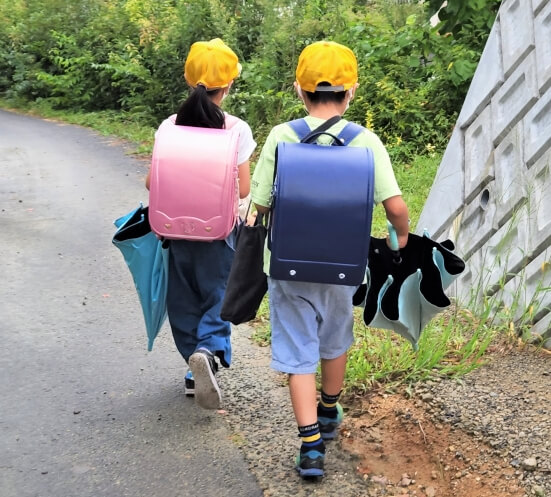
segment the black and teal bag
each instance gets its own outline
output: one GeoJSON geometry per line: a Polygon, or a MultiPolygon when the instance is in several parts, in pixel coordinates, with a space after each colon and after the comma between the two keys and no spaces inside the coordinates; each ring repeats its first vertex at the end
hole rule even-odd
{"type": "Polygon", "coordinates": [[[368,257],[373,206],[374,182],[374,159],[370,148],[346,146],[365,128],[349,122],[337,137],[320,128],[311,132],[304,118],[289,123],[300,139],[300,143],[279,142],[276,151],[276,170],[273,190],[271,223],[269,241],[271,253],[270,274],[273,279],[358,286],[364,279],[368,257]],[[320,145],[315,142],[323,133],[333,137],[332,145],[320,145]]]}

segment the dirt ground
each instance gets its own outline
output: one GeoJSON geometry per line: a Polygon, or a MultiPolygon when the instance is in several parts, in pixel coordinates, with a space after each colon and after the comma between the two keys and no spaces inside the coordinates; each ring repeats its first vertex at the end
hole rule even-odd
{"type": "Polygon", "coordinates": [[[513,478],[514,469],[500,458],[492,456],[490,448],[475,441],[468,435],[449,426],[433,422],[419,403],[407,398],[402,394],[377,394],[357,402],[357,407],[348,412],[341,435],[341,444],[344,449],[358,455],[361,459],[356,470],[381,488],[381,495],[432,497],[442,496],[451,497],[523,497],[524,491],[513,478]]]}
{"type": "Polygon", "coordinates": [[[532,347],[497,347],[491,355],[488,364],[471,373],[460,383],[445,381],[423,390],[393,393],[376,392],[347,400],[348,409],[341,432],[341,448],[358,456],[357,472],[372,483],[369,496],[415,497],[521,497],[529,495],[545,497],[551,485],[551,475],[549,455],[551,443],[549,432],[551,424],[551,353],[532,347]],[[441,412],[451,413],[458,418],[453,422],[447,422],[441,412]],[[535,455],[533,468],[524,467],[530,455],[535,455]]]}

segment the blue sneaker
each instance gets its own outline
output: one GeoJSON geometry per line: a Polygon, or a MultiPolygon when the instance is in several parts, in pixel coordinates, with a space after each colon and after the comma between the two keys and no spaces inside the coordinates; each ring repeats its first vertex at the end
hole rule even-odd
{"type": "Polygon", "coordinates": [[[320,480],[324,475],[324,460],[325,454],[314,449],[304,452],[300,451],[296,458],[296,468],[301,478],[311,480],[320,480]]]}
{"type": "Polygon", "coordinates": [[[192,372],[189,368],[185,376],[184,390],[184,394],[189,397],[193,397],[195,393],[195,383],[192,372]]]}
{"type": "Polygon", "coordinates": [[[338,403],[336,404],[337,412],[337,416],[332,418],[326,417],[318,416],[318,421],[320,430],[321,438],[324,440],[332,440],[336,438],[338,433],[338,429],[341,424],[343,420],[343,407],[338,403]]]}

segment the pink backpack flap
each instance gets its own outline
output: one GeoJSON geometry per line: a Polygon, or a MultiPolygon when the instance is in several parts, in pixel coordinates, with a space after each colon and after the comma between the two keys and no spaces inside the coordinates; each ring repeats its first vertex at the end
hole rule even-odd
{"type": "Polygon", "coordinates": [[[152,230],[157,234],[168,239],[182,239],[200,241],[222,240],[228,236],[238,219],[238,204],[239,200],[237,155],[238,151],[238,133],[229,129],[216,129],[174,125],[169,118],[158,128],[153,151],[151,169],[149,204],[149,219],[152,230]]]}

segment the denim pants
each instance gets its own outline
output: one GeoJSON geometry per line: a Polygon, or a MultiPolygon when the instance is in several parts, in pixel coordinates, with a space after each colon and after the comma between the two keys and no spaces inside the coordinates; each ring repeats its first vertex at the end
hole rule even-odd
{"type": "Polygon", "coordinates": [[[205,348],[218,356],[223,366],[229,367],[231,360],[231,324],[221,319],[220,312],[234,253],[225,241],[199,242],[180,240],[171,240],[169,248],[169,261],[167,307],[169,320],[176,346],[186,362],[196,349],[205,348]]]}

